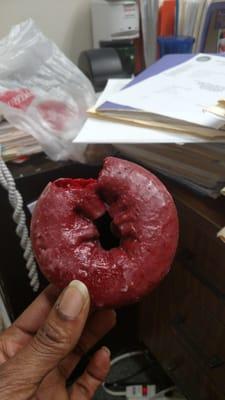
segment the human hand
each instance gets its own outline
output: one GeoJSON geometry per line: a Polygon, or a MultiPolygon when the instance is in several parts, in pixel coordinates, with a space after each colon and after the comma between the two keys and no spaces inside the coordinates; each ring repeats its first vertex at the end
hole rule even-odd
{"type": "Polygon", "coordinates": [[[95,353],[82,376],[78,379],[70,389],[66,389],[66,380],[85,353],[101,339],[115,324],[116,316],[114,310],[101,310],[90,315],[90,300],[87,287],[78,281],[73,281],[60,295],[57,301],[59,290],[50,285],[0,337],[0,400],[85,400],[91,400],[96,390],[105,379],[110,367],[110,353],[107,348],[102,348],[95,353]]]}

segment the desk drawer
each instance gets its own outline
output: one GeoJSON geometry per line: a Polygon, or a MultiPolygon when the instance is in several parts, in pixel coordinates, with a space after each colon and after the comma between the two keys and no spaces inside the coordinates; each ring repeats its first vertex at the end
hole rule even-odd
{"type": "Polygon", "coordinates": [[[190,400],[225,400],[225,394],[221,392],[215,383],[211,380],[210,380],[206,370],[199,364],[199,360],[188,347],[184,346],[183,342],[177,334],[171,330],[168,336],[170,343],[170,347],[171,351],[168,357],[162,361],[162,365],[170,377],[176,382],[179,387],[190,400]]]}
{"type": "MultiPolygon", "coordinates": [[[[217,346],[212,343],[209,344],[205,342],[201,344],[201,328],[206,336],[206,324],[194,316],[189,318],[187,311],[185,315],[186,319],[179,314],[179,310],[173,315],[173,319],[168,320],[165,315],[169,313],[170,304],[165,305],[165,301],[161,297],[161,300],[156,298],[150,298],[145,301],[142,306],[141,339],[158,360],[166,372],[186,396],[189,400],[225,400],[225,395],[223,389],[224,373],[223,360],[219,363],[219,356],[222,360],[222,356],[217,346]],[[152,326],[150,321],[152,318],[152,326]]],[[[209,342],[211,342],[211,334],[209,334],[209,342]]]]}
{"type": "Polygon", "coordinates": [[[174,380],[186,394],[190,392],[190,400],[203,400],[225,399],[225,304],[224,300],[220,299],[191,273],[176,262],[170,273],[160,286],[150,296],[146,298],[140,306],[140,338],[150,349],[174,380]]]}
{"type": "Polygon", "coordinates": [[[219,391],[225,395],[225,343],[224,339],[225,335],[225,325],[219,321],[217,319],[208,309],[207,304],[202,305],[198,298],[192,296],[186,299],[185,304],[181,305],[180,309],[170,325],[173,333],[186,349],[190,351],[201,366],[201,370],[204,370],[204,374],[213,382],[219,391]]]}
{"type": "Polygon", "coordinates": [[[186,298],[184,302],[177,306],[176,311],[171,305],[172,299],[168,299],[167,305],[161,293],[160,299],[154,295],[151,302],[151,297],[147,298],[142,306],[141,339],[159,361],[165,370],[184,393],[191,400],[225,400],[225,343],[224,339],[225,335],[225,326],[216,319],[214,315],[208,312],[208,309],[203,307],[202,304],[198,305],[198,299],[192,296],[186,298]]]}
{"type": "Polygon", "coordinates": [[[179,210],[180,222],[180,243],[177,255],[177,260],[194,275],[205,285],[209,287],[217,296],[225,298],[225,244],[216,236],[218,232],[218,228],[207,220],[202,218],[191,210],[179,210]]]}

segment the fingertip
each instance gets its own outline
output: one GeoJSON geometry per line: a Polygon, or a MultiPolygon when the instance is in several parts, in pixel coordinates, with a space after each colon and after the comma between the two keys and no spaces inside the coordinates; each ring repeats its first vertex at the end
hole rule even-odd
{"type": "Polygon", "coordinates": [[[89,298],[89,292],[87,287],[82,281],[76,280],[74,280],[69,283],[68,287],[71,287],[76,289],[80,291],[83,295],[85,299],[89,298]]]}
{"type": "Polygon", "coordinates": [[[56,308],[59,316],[65,320],[74,320],[80,315],[82,311],[87,309],[90,302],[89,292],[86,286],[82,282],[77,280],[73,280],[65,289],[56,304],[56,308]]]}
{"type": "Polygon", "coordinates": [[[72,395],[72,399],[79,398],[93,398],[94,394],[98,388],[105,380],[109,372],[110,368],[110,357],[111,353],[108,347],[104,346],[98,350],[91,359],[85,371],[81,377],[77,381],[73,386],[72,395]]]}
{"type": "Polygon", "coordinates": [[[95,354],[95,360],[96,366],[100,367],[101,365],[101,370],[105,372],[105,374],[107,374],[110,368],[111,352],[109,348],[105,346],[102,346],[95,354]]]}
{"type": "Polygon", "coordinates": [[[111,358],[111,352],[109,348],[105,346],[103,346],[100,350],[104,352],[107,356],[109,358],[111,358]]]}

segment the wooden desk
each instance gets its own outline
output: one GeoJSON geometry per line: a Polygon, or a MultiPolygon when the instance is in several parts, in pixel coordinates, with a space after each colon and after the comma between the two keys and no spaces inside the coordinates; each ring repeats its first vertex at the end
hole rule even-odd
{"type": "Polygon", "coordinates": [[[176,186],[169,186],[177,205],[180,222],[180,241],[178,251],[171,271],[159,287],[141,303],[140,308],[139,329],[140,339],[147,345],[169,375],[190,400],[220,400],[225,399],[225,244],[217,236],[218,231],[225,226],[225,198],[214,200],[199,197],[187,190],[176,186]]]}

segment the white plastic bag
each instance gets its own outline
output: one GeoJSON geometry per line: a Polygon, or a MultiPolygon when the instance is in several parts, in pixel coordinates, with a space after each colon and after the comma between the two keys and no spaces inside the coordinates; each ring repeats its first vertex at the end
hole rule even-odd
{"type": "Polygon", "coordinates": [[[95,94],[91,83],[81,71],[61,52],[57,46],[43,35],[32,20],[28,20],[14,27],[8,36],[0,41],[0,111],[12,125],[33,135],[39,142],[52,160],[60,160],[71,159],[83,161],[83,155],[84,147],[79,147],[72,143],[86,119],[86,110],[96,102],[95,94]]]}

